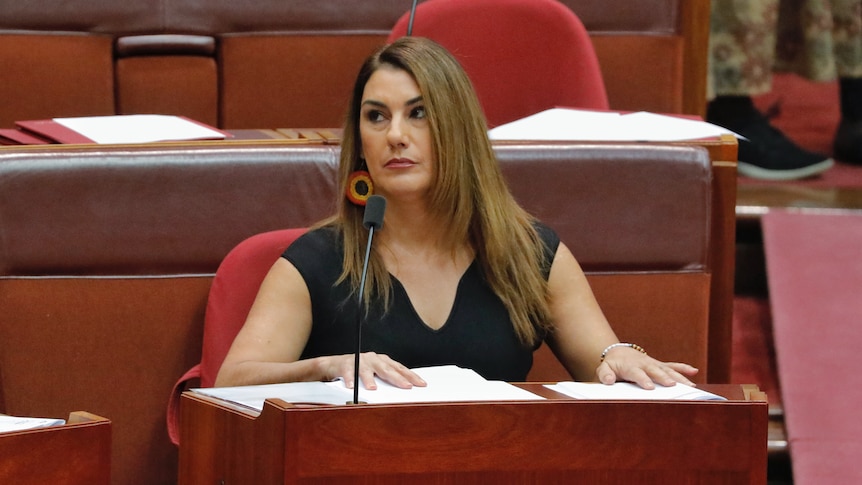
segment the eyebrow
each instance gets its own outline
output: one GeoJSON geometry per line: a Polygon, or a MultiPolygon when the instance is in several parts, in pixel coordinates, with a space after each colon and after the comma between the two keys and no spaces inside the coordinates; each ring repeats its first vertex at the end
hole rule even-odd
{"type": "MultiPolygon", "coordinates": [[[[375,100],[367,100],[362,102],[362,105],[371,105],[383,108],[387,108],[387,106],[382,102],[375,100]]],[[[406,102],[404,106],[411,106],[421,102],[424,98],[420,95],[410,99],[406,102]]]]}

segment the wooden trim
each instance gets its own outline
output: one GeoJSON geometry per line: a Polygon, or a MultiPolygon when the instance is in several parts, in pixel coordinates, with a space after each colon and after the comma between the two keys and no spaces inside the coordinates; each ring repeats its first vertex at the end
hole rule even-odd
{"type": "Polygon", "coordinates": [[[710,22],[710,0],[683,0],[679,2],[681,11],[679,28],[685,40],[683,56],[684,73],[683,88],[683,112],[689,114],[705,117],[706,111],[707,80],[708,70],[708,53],[710,22]]]}

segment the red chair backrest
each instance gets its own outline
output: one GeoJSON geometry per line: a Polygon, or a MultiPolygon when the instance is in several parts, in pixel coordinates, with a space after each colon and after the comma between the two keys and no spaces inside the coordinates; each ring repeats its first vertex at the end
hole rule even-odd
{"type": "Polygon", "coordinates": [[[175,383],[167,405],[166,421],[169,438],[177,446],[180,440],[179,419],[181,393],[198,380],[200,387],[213,387],[219,369],[234,339],[244,323],[264,278],[276,260],[294,240],[306,232],[304,228],[271,231],[251,236],[234,247],[221,262],[211,285],[205,314],[202,355],[201,362],[185,372],[175,383]]]}
{"type": "MultiPolygon", "coordinates": [[[[459,61],[471,79],[491,128],[547,109],[561,106],[603,110],[610,108],[597,57],[587,31],[576,15],[566,6],[555,0],[429,0],[418,5],[414,17],[412,35],[430,38],[448,49],[459,61]]],[[[406,35],[410,16],[408,11],[399,19],[389,36],[389,42],[406,35]]]]}

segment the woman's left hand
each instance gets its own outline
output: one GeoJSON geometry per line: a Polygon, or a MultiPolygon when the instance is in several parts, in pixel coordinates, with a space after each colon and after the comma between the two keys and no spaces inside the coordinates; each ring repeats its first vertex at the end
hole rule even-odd
{"type": "Polygon", "coordinates": [[[605,384],[612,384],[618,381],[626,381],[634,383],[645,389],[653,389],[656,383],[665,386],[672,386],[678,382],[691,386],[696,385],[688,379],[697,374],[698,369],[688,364],[673,362],[662,362],[630,347],[618,347],[609,350],[604,360],[595,371],[599,381],[605,384]]]}

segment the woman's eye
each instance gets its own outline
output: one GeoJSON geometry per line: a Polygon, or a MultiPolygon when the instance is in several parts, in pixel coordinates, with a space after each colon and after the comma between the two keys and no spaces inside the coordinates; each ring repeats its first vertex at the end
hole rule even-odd
{"type": "Polygon", "coordinates": [[[411,112],[411,117],[417,119],[425,119],[426,115],[425,107],[423,106],[419,106],[414,108],[411,112]]]}
{"type": "Polygon", "coordinates": [[[385,118],[382,112],[378,110],[371,110],[367,112],[366,113],[366,117],[369,121],[374,122],[379,122],[384,120],[385,118]]]}

